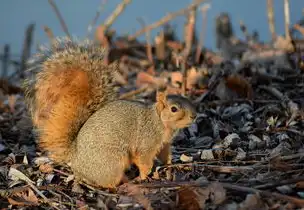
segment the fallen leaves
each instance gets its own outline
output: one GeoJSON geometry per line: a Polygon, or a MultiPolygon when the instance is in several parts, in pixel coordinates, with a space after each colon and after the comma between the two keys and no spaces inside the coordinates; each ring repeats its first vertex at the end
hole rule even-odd
{"type": "Polygon", "coordinates": [[[25,191],[15,193],[11,195],[11,196],[7,198],[10,204],[20,206],[38,206],[39,204],[38,199],[33,191],[29,188],[28,188],[24,190],[25,191]]]}
{"type": "Polygon", "coordinates": [[[208,205],[212,205],[213,204],[218,205],[225,201],[226,197],[226,191],[222,186],[220,183],[212,183],[206,187],[199,188],[197,187],[182,187],[178,192],[178,203],[179,209],[197,210],[204,209],[208,201],[208,205]]]}

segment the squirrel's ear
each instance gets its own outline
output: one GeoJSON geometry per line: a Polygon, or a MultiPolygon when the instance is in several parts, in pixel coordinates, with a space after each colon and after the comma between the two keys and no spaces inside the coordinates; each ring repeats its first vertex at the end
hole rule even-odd
{"type": "Polygon", "coordinates": [[[156,105],[158,113],[160,114],[160,113],[164,108],[167,102],[167,90],[159,90],[161,89],[157,90],[156,97],[156,105]]]}

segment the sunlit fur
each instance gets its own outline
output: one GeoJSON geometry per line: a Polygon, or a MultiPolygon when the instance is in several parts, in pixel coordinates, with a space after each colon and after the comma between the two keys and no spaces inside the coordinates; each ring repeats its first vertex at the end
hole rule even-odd
{"type": "Polygon", "coordinates": [[[170,163],[171,159],[170,147],[172,139],[179,129],[188,126],[195,118],[195,110],[189,100],[180,96],[167,95],[165,91],[158,91],[156,98],[156,103],[152,105],[145,105],[141,103],[122,100],[118,100],[117,93],[113,87],[113,76],[117,65],[104,65],[103,58],[105,51],[93,44],[78,45],[67,41],[68,44],[56,45],[50,55],[46,54],[39,56],[41,64],[40,69],[35,78],[26,85],[26,100],[35,125],[39,132],[39,145],[42,150],[47,151],[53,160],[60,163],[68,163],[71,167],[77,180],[82,180],[92,185],[100,187],[115,187],[124,176],[124,171],[132,163],[136,164],[140,171],[140,178],[145,179],[150,172],[153,165],[153,160],[157,157],[165,163],[170,163]],[[176,112],[172,112],[171,106],[178,108],[176,112]]]}

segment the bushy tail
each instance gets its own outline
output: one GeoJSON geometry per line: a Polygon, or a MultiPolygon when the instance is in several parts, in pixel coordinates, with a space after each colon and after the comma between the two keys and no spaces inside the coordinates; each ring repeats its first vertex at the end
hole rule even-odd
{"type": "Polygon", "coordinates": [[[52,159],[57,162],[63,162],[67,161],[68,155],[71,151],[71,147],[81,127],[90,116],[97,110],[107,103],[117,99],[117,94],[114,88],[113,81],[113,75],[116,68],[116,63],[109,65],[104,65],[104,57],[107,52],[98,45],[89,41],[77,42],[61,39],[56,42],[52,49],[45,49],[36,55],[30,63],[33,68],[28,69],[32,72],[33,77],[26,80],[24,84],[25,94],[25,99],[34,124],[38,131],[40,148],[49,152],[52,159]]]}

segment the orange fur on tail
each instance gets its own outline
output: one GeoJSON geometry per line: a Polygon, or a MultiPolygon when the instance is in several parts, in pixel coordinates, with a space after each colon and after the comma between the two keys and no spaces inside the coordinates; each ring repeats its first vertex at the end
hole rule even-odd
{"type": "Polygon", "coordinates": [[[42,150],[48,151],[52,159],[57,162],[65,162],[69,161],[69,154],[73,149],[74,142],[80,129],[93,113],[98,110],[107,103],[118,99],[118,95],[114,87],[114,74],[118,67],[117,62],[108,65],[104,64],[104,59],[108,52],[103,48],[91,41],[75,42],[71,40],[59,39],[52,49],[43,51],[35,55],[33,65],[30,69],[34,77],[27,80],[25,84],[25,100],[34,125],[38,132],[38,144],[42,150]]]}
{"type": "Polygon", "coordinates": [[[61,162],[67,158],[67,153],[75,136],[78,131],[78,129],[72,129],[72,127],[80,127],[82,123],[82,115],[87,113],[80,113],[85,111],[83,109],[90,97],[89,80],[86,72],[75,69],[70,69],[68,70],[60,71],[53,74],[49,74],[42,80],[38,81],[36,85],[38,87],[36,94],[36,100],[39,104],[37,105],[38,109],[34,116],[34,121],[37,127],[41,129],[40,142],[40,147],[50,152],[53,159],[61,162]],[[70,133],[75,131],[76,133],[70,133]]]}

